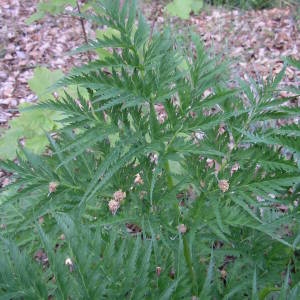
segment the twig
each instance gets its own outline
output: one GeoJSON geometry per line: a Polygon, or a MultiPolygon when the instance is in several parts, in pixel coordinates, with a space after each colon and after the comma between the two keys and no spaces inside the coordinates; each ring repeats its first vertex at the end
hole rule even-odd
{"type": "Polygon", "coordinates": [[[154,12],[155,15],[151,25],[151,30],[150,32],[149,43],[152,39],[153,33],[156,21],[157,21],[157,13],[155,8],[153,8],[154,12]]]}
{"type": "MultiPolygon", "coordinates": [[[[82,30],[84,37],[85,43],[88,44],[88,40],[86,31],[84,21],[85,20],[81,17],[80,16],[80,21],[82,29],[82,30]]],[[[80,6],[78,1],[76,1],[77,9],[79,14],[81,14],[80,6]]],[[[89,51],[87,53],[89,61],[91,61],[91,55],[89,51]]]]}

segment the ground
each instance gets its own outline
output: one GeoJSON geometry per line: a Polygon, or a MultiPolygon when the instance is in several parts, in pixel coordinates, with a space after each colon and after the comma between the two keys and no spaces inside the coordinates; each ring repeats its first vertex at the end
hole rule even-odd
{"type": "MultiPolygon", "coordinates": [[[[231,67],[233,76],[241,78],[252,76],[257,80],[279,72],[283,64],[283,57],[292,56],[300,60],[300,21],[292,8],[274,8],[269,10],[251,11],[227,10],[223,8],[207,8],[198,15],[192,15],[188,21],[182,21],[177,18],[169,18],[164,11],[164,7],[156,1],[152,1],[141,6],[150,23],[158,25],[171,24],[175,31],[180,32],[190,27],[200,35],[206,47],[228,59],[231,67]]],[[[57,17],[47,16],[40,21],[30,25],[26,25],[27,18],[35,12],[38,0],[0,0],[0,123],[1,127],[7,127],[7,121],[17,113],[18,103],[35,101],[36,97],[29,89],[27,82],[32,76],[34,68],[41,65],[53,69],[60,69],[66,72],[74,66],[87,61],[86,55],[69,56],[67,52],[84,43],[84,38],[80,22],[77,18],[65,14],[57,17]]],[[[290,85],[299,85],[299,74],[292,68],[287,68],[287,75],[283,83],[290,85]]],[[[94,38],[94,31],[90,24],[86,24],[86,29],[89,37],[94,38]]],[[[0,173],[0,177],[5,177],[5,173],[0,173]]]]}

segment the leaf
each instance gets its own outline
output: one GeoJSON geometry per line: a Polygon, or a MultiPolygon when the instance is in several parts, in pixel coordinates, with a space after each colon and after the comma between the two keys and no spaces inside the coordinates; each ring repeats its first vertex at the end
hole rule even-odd
{"type": "Polygon", "coordinates": [[[50,70],[44,67],[39,67],[35,69],[34,73],[33,78],[28,81],[29,86],[34,93],[38,96],[40,102],[41,101],[48,100],[48,99],[53,97],[47,90],[48,88],[64,76],[63,72],[59,70],[54,71],[50,71],[50,70]]]}
{"type": "MultiPolygon", "coordinates": [[[[48,110],[35,110],[25,111],[31,104],[26,103],[19,106],[20,110],[24,110],[20,116],[9,121],[9,125],[10,129],[3,134],[0,139],[0,159],[14,159],[16,156],[16,151],[18,147],[18,143],[21,138],[25,138],[25,145],[32,151],[36,153],[42,153],[48,143],[45,131],[50,131],[60,126],[55,122],[61,118],[60,113],[48,110]]],[[[55,71],[51,71],[44,67],[40,67],[35,69],[33,78],[29,80],[29,85],[32,90],[39,97],[39,101],[44,101],[50,98],[54,99],[54,97],[46,90],[64,75],[60,70],[55,71]]]]}
{"type": "MultiPolygon", "coordinates": [[[[0,139],[0,159],[14,159],[16,156],[16,151],[18,147],[18,143],[21,138],[25,138],[25,145],[31,150],[36,153],[42,153],[48,143],[47,137],[45,135],[45,131],[50,131],[54,129],[57,125],[55,121],[59,116],[58,112],[35,110],[31,111],[23,112],[20,117],[12,119],[9,123],[10,129],[6,131],[4,135],[0,139]]],[[[30,104],[24,104],[20,107],[25,107],[30,104]]]]}
{"type": "Polygon", "coordinates": [[[26,24],[29,25],[36,21],[37,21],[43,18],[47,13],[52,15],[56,15],[62,13],[67,5],[75,6],[76,4],[76,0],[53,0],[49,1],[44,1],[40,2],[37,6],[37,12],[32,15],[26,20],[26,24]]]}
{"type": "Polygon", "coordinates": [[[191,11],[197,12],[201,11],[200,10],[203,6],[203,1],[201,0],[174,0],[174,1],[170,3],[166,6],[166,10],[168,11],[170,15],[175,16],[177,16],[183,19],[188,19],[191,11]]]}

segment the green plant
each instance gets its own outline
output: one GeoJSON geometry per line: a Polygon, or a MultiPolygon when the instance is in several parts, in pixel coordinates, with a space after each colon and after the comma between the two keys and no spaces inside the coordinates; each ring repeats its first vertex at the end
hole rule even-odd
{"type": "Polygon", "coordinates": [[[152,33],[146,21],[138,13],[138,26],[134,26],[136,15],[135,1],[126,1],[121,11],[119,1],[100,0],[95,4],[104,12],[99,15],[82,15],[90,20],[113,29],[111,35],[104,35],[77,51],[89,51],[108,50],[111,54],[76,69],[57,83],[53,88],[75,85],[86,91],[85,97],[79,90],[75,97],[66,93],[59,101],[50,99],[38,104],[35,109],[58,111],[62,116],[60,128],[48,136],[50,146],[43,155],[33,154],[25,148],[20,147],[17,164],[6,160],[1,166],[16,176],[9,188],[11,193],[2,201],[0,216],[5,236],[14,242],[4,242],[1,264],[0,291],[5,299],[32,297],[66,299],[124,298],[139,299],[196,299],[267,299],[271,297],[296,297],[299,286],[299,210],[298,206],[300,173],[297,164],[299,157],[299,127],[292,119],[299,114],[299,109],[286,106],[289,99],[280,97],[278,87],[285,70],[262,85],[252,82],[240,82],[240,89],[232,89],[227,85],[226,67],[208,56],[198,38],[191,34],[192,44],[185,48],[168,30],[152,33]],[[44,268],[27,262],[41,247],[46,263],[44,268]],[[279,127],[276,121],[281,119],[290,121],[279,127]],[[14,244],[22,248],[20,254],[14,244]]]}
{"type": "Polygon", "coordinates": [[[166,11],[169,15],[178,17],[185,20],[189,18],[191,12],[199,13],[202,9],[206,5],[220,6],[221,5],[231,9],[235,8],[244,9],[265,9],[275,7],[281,7],[285,5],[298,7],[297,0],[296,2],[292,0],[284,1],[277,0],[279,1],[268,0],[270,1],[262,0],[174,0],[170,2],[165,6],[166,11]]]}
{"type": "Polygon", "coordinates": [[[47,14],[55,15],[59,14],[63,12],[66,6],[70,5],[71,6],[75,6],[76,4],[76,0],[53,0],[49,1],[45,0],[43,0],[38,3],[37,8],[37,12],[32,15],[27,19],[27,23],[30,24],[41,19],[47,14]]]}
{"type": "MultiPolygon", "coordinates": [[[[0,159],[12,159],[16,158],[16,151],[21,140],[25,143],[27,149],[37,154],[40,154],[44,152],[49,142],[44,132],[54,131],[60,127],[61,114],[56,111],[46,110],[43,111],[30,109],[33,104],[25,103],[20,105],[21,115],[9,121],[9,129],[3,133],[0,139],[0,159]]],[[[28,84],[31,89],[38,97],[38,102],[42,102],[50,99],[54,100],[64,94],[63,88],[58,90],[53,95],[46,90],[57,81],[64,76],[60,70],[51,71],[44,67],[39,67],[34,70],[33,78],[29,80],[28,84]]],[[[73,87],[69,87],[65,90],[70,94],[75,96],[77,93],[77,89],[73,87]]],[[[83,94],[84,90],[80,90],[83,94]]]]}
{"type": "Polygon", "coordinates": [[[178,0],[174,0],[167,5],[166,4],[166,9],[169,14],[173,16],[177,16],[183,19],[188,19],[191,12],[192,11],[196,13],[200,11],[203,6],[203,0],[184,0],[186,1],[178,0]]]}

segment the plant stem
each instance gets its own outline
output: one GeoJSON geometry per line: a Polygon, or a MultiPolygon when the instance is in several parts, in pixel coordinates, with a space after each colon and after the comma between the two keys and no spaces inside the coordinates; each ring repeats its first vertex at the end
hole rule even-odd
{"type": "Polygon", "coordinates": [[[174,184],[173,185],[173,180],[171,175],[170,174],[170,165],[168,160],[166,160],[165,165],[166,174],[167,178],[167,184],[169,189],[172,189],[174,184]]]}
{"type": "Polygon", "coordinates": [[[190,276],[192,280],[192,289],[193,295],[197,295],[197,284],[196,277],[192,262],[191,254],[189,246],[186,235],[184,234],[182,235],[184,250],[184,255],[187,266],[188,267],[190,276]]]}
{"type": "MultiPolygon", "coordinates": [[[[84,38],[86,44],[88,44],[88,40],[86,31],[83,18],[81,17],[80,16],[80,21],[81,25],[84,38]]],[[[78,1],[76,1],[77,9],[79,14],[81,14],[80,6],[78,1]]],[[[91,57],[90,52],[87,52],[89,61],[91,61],[91,57]]]]}
{"type": "MultiPolygon", "coordinates": [[[[197,293],[197,284],[196,275],[193,267],[191,253],[190,248],[188,243],[187,238],[185,234],[182,234],[183,243],[184,249],[184,255],[187,267],[188,267],[190,276],[192,281],[192,289],[193,295],[196,295],[197,293]]],[[[168,160],[166,160],[165,165],[165,167],[167,179],[168,188],[171,189],[173,188],[174,184],[173,185],[173,180],[170,174],[170,165],[168,160]]]]}

